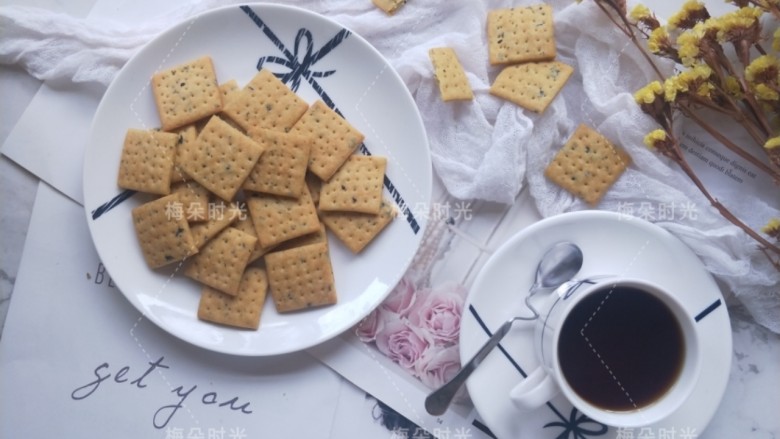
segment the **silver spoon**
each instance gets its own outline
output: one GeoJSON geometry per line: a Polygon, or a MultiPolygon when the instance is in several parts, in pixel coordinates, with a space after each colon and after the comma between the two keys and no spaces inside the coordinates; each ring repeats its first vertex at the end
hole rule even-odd
{"type": "Polygon", "coordinates": [[[516,316],[509,319],[496,331],[471,360],[467,362],[455,376],[441,387],[428,395],[425,401],[425,408],[429,414],[437,416],[445,412],[457,392],[466,380],[509,331],[514,321],[519,320],[534,320],[540,315],[530,304],[530,298],[541,290],[556,288],[572,278],[581,268],[583,261],[582,251],[575,244],[568,242],[560,242],[551,247],[543,256],[537,267],[536,278],[527,295],[525,302],[534,315],[530,317],[522,316],[516,316]]]}

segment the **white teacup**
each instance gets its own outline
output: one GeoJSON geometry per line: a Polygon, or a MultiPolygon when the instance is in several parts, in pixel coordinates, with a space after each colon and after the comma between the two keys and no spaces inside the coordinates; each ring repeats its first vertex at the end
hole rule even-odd
{"type": "Polygon", "coordinates": [[[607,425],[626,428],[646,426],[664,419],[680,407],[689,396],[696,382],[700,367],[700,349],[694,319],[671,293],[647,281],[614,277],[599,280],[591,285],[584,284],[569,292],[559,290],[544,299],[535,330],[535,348],[541,365],[509,392],[513,403],[520,409],[529,410],[541,406],[561,392],[580,411],[592,419],[607,425]]]}

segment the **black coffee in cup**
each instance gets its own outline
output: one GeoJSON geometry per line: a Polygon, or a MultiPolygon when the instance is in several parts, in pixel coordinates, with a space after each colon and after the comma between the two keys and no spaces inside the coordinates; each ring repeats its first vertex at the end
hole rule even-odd
{"type": "Polygon", "coordinates": [[[649,292],[630,286],[606,286],[578,302],[571,311],[562,327],[558,344],[558,356],[561,370],[568,384],[580,398],[599,408],[614,411],[632,411],[648,405],[659,399],[670,389],[680,374],[684,362],[685,344],[681,327],[673,313],[665,303],[649,292]]]}

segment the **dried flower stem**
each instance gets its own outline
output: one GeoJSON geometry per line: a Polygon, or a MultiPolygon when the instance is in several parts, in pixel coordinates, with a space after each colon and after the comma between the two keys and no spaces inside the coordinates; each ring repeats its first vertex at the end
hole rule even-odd
{"type": "Polygon", "coordinates": [[[652,59],[650,55],[643,49],[634,32],[633,33],[633,28],[625,15],[617,14],[620,19],[621,19],[622,23],[617,22],[613,15],[603,6],[601,2],[597,0],[596,4],[615,26],[625,34],[639,50],[640,53],[646,60],[654,70],[659,79],[663,80],[664,76],[652,59]]]}
{"type": "Polygon", "coordinates": [[[737,78],[740,83],[740,87],[745,91],[745,97],[741,100],[749,112],[753,119],[745,117],[742,113],[743,106],[740,106],[727,92],[723,91],[722,95],[731,108],[738,113],[732,116],[744,128],[757,144],[763,145],[771,130],[769,123],[759,106],[754,97],[749,93],[749,89],[744,75],[740,75],[725,55],[721,48],[717,46],[717,52],[704,57],[705,61],[718,78],[718,84],[726,84],[726,77],[722,69],[725,69],[725,73],[737,78]]]}
{"type": "MultiPolygon", "coordinates": [[[[676,138],[671,138],[674,151],[674,155],[669,155],[674,159],[689,178],[715,209],[725,218],[742,229],[752,238],[762,246],[765,252],[769,251],[780,256],[780,247],[772,243],[748,226],[737,217],[727,208],[712,196],[698,177],[682,154],[682,151],[676,138]]],[[[776,261],[770,257],[773,264],[777,265],[776,261]]]]}
{"type": "Polygon", "coordinates": [[[739,156],[763,171],[776,180],[780,181],[780,172],[764,163],[738,146],[724,135],[708,123],[688,107],[682,105],[677,107],[685,116],[693,120],[717,140],[739,156]]]}

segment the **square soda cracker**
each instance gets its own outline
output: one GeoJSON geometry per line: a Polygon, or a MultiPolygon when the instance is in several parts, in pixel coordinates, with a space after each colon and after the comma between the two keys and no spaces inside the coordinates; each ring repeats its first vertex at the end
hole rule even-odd
{"type": "Polygon", "coordinates": [[[378,214],[370,214],[346,212],[321,212],[321,219],[327,228],[332,231],[337,238],[348,248],[355,254],[359,253],[372,241],[376,238],[379,234],[396,216],[396,211],[392,204],[387,200],[383,200],[378,214]]]}
{"type": "Polygon", "coordinates": [[[258,238],[265,249],[285,241],[315,232],[319,229],[319,221],[316,208],[307,189],[305,188],[300,197],[296,199],[267,194],[258,193],[247,198],[248,209],[257,233],[258,238]]]}
{"type": "Polygon", "coordinates": [[[372,0],[373,4],[377,7],[381,9],[389,15],[393,15],[399,8],[405,4],[407,0],[372,0]]]}
{"type": "Polygon", "coordinates": [[[490,89],[492,95],[508,100],[524,108],[541,114],[557,95],[566,83],[573,72],[573,68],[565,63],[554,61],[548,62],[529,63],[506,67],[499,73],[490,89]]]}
{"type": "Polygon", "coordinates": [[[198,130],[196,124],[190,124],[176,130],[175,133],[179,135],[179,138],[174,157],[174,165],[170,180],[172,184],[187,180],[186,175],[182,169],[178,165],[181,160],[181,151],[187,148],[187,145],[194,143],[197,138],[198,130]]]}
{"type": "Polygon", "coordinates": [[[438,85],[440,92],[443,101],[462,100],[470,100],[474,98],[473,92],[462,66],[458,59],[454,49],[447,47],[429,49],[429,57],[432,63],[434,70],[434,77],[438,85]]]}
{"type": "Polygon", "coordinates": [[[178,193],[180,198],[180,203],[174,206],[177,214],[181,215],[189,222],[197,222],[204,221],[208,218],[207,213],[209,205],[210,193],[206,188],[193,181],[182,181],[171,185],[171,193],[178,193]]]}
{"type": "Polygon", "coordinates": [[[545,176],[561,187],[585,200],[591,206],[597,205],[605,193],[624,171],[630,163],[630,156],[622,150],[617,148],[605,137],[593,129],[585,125],[581,124],[572,135],[545,170],[545,176]]]}
{"type": "Polygon", "coordinates": [[[364,135],[341,116],[319,99],[308,110],[293,127],[291,132],[310,136],[312,140],[312,147],[309,162],[309,170],[324,181],[328,180],[349,157],[364,140],[364,135]]]}
{"type": "Polygon", "coordinates": [[[552,7],[546,4],[537,4],[532,6],[492,10],[488,12],[487,23],[489,58],[490,65],[509,64],[521,62],[551,60],[555,58],[557,52],[554,32],[553,13],[552,7]]]}
{"type": "Polygon", "coordinates": [[[204,246],[185,269],[184,274],[189,277],[198,281],[205,285],[227,294],[237,295],[243,273],[247,265],[256,241],[256,238],[235,228],[229,227],[221,232],[204,246]]]}
{"type": "Polygon", "coordinates": [[[194,242],[189,226],[185,218],[176,218],[170,214],[170,205],[180,202],[179,194],[173,194],[139,205],[132,210],[132,217],[135,230],[145,261],[150,268],[158,268],[184,259],[197,253],[198,249],[194,242]]]}
{"type": "Polygon", "coordinates": [[[252,170],[263,152],[263,148],[250,138],[225,122],[217,116],[213,116],[204,127],[193,144],[185,146],[182,151],[182,159],[179,165],[190,177],[224,200],[231,202],[246,178],[252,170]]]}
{"type": "Polygon", "coordinates": [[[154,130],[150,131],[135,129],[129,129],[126,134],[121,155],[117,180],[118,187],[160,195],[166,195],[170,193],[170,179],[173,169],[175,152],[179,139],[179,135],[154,130]]]}
{"type": "Polygon", "coordinates": [[[222,95],[219,88],[215,71],[211,58],[205,56],[154,74],[152,78],[152,89],[160,118],[162,129],[166,131],[170,131],[217,113],[223,108],[222,95]]]}
{"type": "Polygon", "coordinates": [[[309,138],[298,134],[280,132],[262,129],[250,133],[251,137],[263,147],[265,151],[243,184],[242,189],[296,198],[300,196],[305,185],[305,179],[311,147],[309,138]]]}
{"type": "Polygon", "coordinates": [[[207,203],[207,207],[205,213],[205,219],[195,224],[191,225],[191,232],[196,245],[199,249],[208,243],[213,238],[223,230],[237,221],[241,214],[237,205],[233,203],[226,204],[223,200],[220,200],[207,203]]]}
{"type": "Polygon", "coordinates": [[[307,110],[308,104],[291,90],[267,69],[261,69],[250,81],[225,107],[223,111],[227,116],[248,132],[258,128],[263,128],[281,131],[288,131],[307,110]]]}
{"type": "Polygon", "coordinates": [[[383,184],[387,161],[386,157],[356,155],[352,155],[347,160],[331,178],[322,185],[318,204],[320,211],[334,211],[357,212],[375,214],[379,212],[382,201],[383,184]]]}
{"type": "Polygon", "coordinates": [[[267,277],[263,269],[256,267],[248,267],[243,274],[237,294],[232,296],[205,286],[201,294],[197,315],[199,319],[225,325],[242,328],[255,329],[259,327],[260,319],[268,288],[267,277]]]}
{"type": "Polygon", "coordinates": [[[313,307],[334,304],[337,300],[337,296],[328,246],[324,243],[317,243],[278,252],[265,254],[265,259],[271,295],[277,311],[281,313],[300,310],[313,307]]]}

